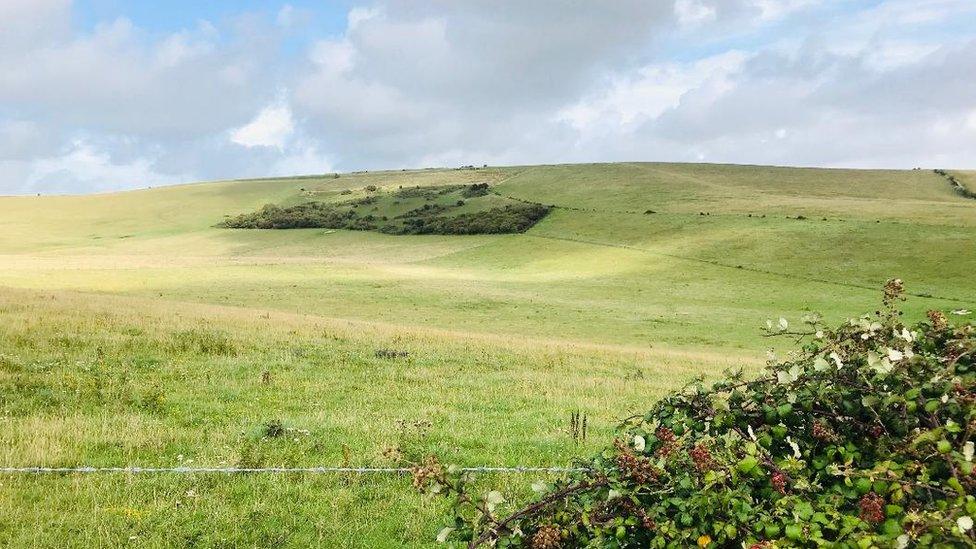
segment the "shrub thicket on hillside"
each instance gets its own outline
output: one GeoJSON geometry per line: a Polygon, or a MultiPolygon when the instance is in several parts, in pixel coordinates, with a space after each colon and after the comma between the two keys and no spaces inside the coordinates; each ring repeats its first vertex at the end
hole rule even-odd
{"type": "Polygon", "coordinates": [[[352,210],[342,211],[336,209],[330,205],[319,202],[309,202],[304,204],[283,208],[270,204],[266,205],[256,212],[239,215],[228,219],[217,226],[225,228],[252,229],[278,229],[321,228],[363,230],[376,229],[375,220],[370,216],[359,217],[352,210]]]}
{"type": "Polygon", "coordinates": [[[380,230],[397,234],[487,234],[520,233],[526,231],[548,214],[549,209],[545,206],[530,204],[516,204],[472,213],[460,214],[452,217],[442,216],[425,217],[417,216],[406,218],[402,227],[393,226],[389,231],[386,227],[380,230]]]}
{"type": "Polygon", "coordinates": [[[393,196],[404,199],[411,198],[420,198],[433,199],[440,195],[456,192],[466,188],[464,185],[446,185],[433,187],[425,186],[418,186],[401,188],[394,192],[393,196]]]}
{"type": "Polygon", "coordinates": [[[489,185],[486,183],[480,183],[471,185],[464,189],[462,193],[465,198],[472,198],[480,196],[486,196],[489,192],[489,185]]]}
{"type": "Polygon", "coordinates": [[[964,186],[955,176],[941,169],[935,169],[934,172],[947,180],[952,187],[954,191],[964,197],[972,199],[976,199],[976,192],[973,191],[964,186]]]}
{"type": "Polygon", "coordinates": [[[465,475],[453,474],[433,460],[415,468],[415,484],[448,494],[454,501],[454,521],[439,538],[510,547],[753,547],[827,546],[836,547],[966,547],[974,544],[976,478],[973,474],[976,388],[976,331],[972,325],[953,326],[942,312],[930,312],[929,321],[912,327],[903,326],[895,306],[902,292],[900,281],[890,281],[885,288],[885,310],[829,329],[814,318],[806,319],[803,330],[792,330],[785,319],[769,326],[770,335],[787,335],[803,342],[802,351],[785,361],[773,363],[759,379],[744,380],[740,372],[708,387],[701,380],[657,403],[647,414],[625,420],[612,446],[583,464],[588,470],[551,486],[533,486],[543,493],[535,503],[504,515],[505,498],[495,490],[483,496],[470,493],[465,475]]]}
{"type": "Polygon", "coordinates": [[[475,201],[489,194],[488,184],[476,184],[468,186],[456,185],[438,187],[417,187],[400,189],[384,197],[375,194],[335,204],[314,201],[286,207],[269,204],[257,211],[228,218],[216,226],[225,228],[248,229],[283,229],[318,228],[360,230],[377,230],[390,234],[456,234],[460,235],[513,233],[524,232],[548,214],[550,208],[537,204],[517,203],[465,213],[456,213],[455,209],[464,207],[467,202],[459,197],[475,201]],[[390,219],[376,212],[383,206],[400,204],[399,200],[419,198],[425,200],[424,204],[390,219]],[[360,213],[368,210],[375,213],[360,213]]]}

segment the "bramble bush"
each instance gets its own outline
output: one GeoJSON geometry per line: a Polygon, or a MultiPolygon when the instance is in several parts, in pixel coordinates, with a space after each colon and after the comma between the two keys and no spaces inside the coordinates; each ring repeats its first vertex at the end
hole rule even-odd
{"type": "Polygon", "coordinates": [[[850,547],[973,547],[976,510],[973,469],[976,389],[976,329],[970,324],[954,326],[943,312],[930,311],[927,321],[911,327],[902,324],[897,307],[903,292],[901,280],[890,280],[884,287],[884,309],[829,330],[817,317],[805,317],[802,329],[793,329],[785,319],[768,323],[766,335],[792,337],[803,347],[783,362],[772,361],[759,377],[746,380],[741,372],[729,372],[726,379],[708,386],[700,379],[655,404],[646,414],[624,420],[612,445],[579,466],[585,469],[551,485],[533,484],[539,499],[522,508],[512,508],[501,493],[475,494],[468,474],[461,474],[431,458],[414,468],[415,486],[451,497],[453,518],[438,536],[441,541],[464,542],[471,547],[485,545],[547,549],[562,547],[738,547],[757,548],[811,546],[850,547]]]}

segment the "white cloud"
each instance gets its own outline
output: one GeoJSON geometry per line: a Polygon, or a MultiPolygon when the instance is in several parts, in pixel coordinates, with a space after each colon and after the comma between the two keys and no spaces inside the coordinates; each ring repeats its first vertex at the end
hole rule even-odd
{"type": "Polygon", "coordinates": [[[332,161],[312,143],[298,143],[288,154],[275,162],[269,174],[277,176],[294,175],[323,174],[335,171],[332,161]]]}
{"type": "Polygon", "coordinates": [[[689,26],[698,24],[712,20],[716,18],[717,13],[714,7],[705,5],[699,0],[675,0],[674,10],[680,25],[689,26]]]}
{"type": "Polygon", "coordinates": [[[967,121],[966,125],[968,130],[976,132],[976,108],[974,108],[967,117],[967,121]]]}
{"type": "Polygon", "coordinates": [[[28,44],[47,44],[60,39],[69,33],[71,16],[71,0],[3,0],[0,4],[0,53],[6,47],[28,44]]]}
{"type": "Polygon", "coordinates": [[[355,48],[346,40],[328,40],[315,43],[310,50],[309,59],[317,65],[321,71],[327,74],[334,74],[345,73],[352,69],[354,62],[355,48]]]}
{"type": "Polygon", "coordinates": [[[137,188],[186,181],[186,176],[176,176],[157,173],[154,169],[152,161],[145,158],[137,158],[122,162],[114,162],[109,154],[99,150],[85,141],[80,140],[73,143],[70,149],[61,155],[37,159],[30,164],[29,171],[21,191],[48,193],[68,193],[82,189],[90,191],[101,191],[130,188],[137,188]]]}
{"type": "Polygon", "coordinates": [[[377,8],[373,8],[355,7],[348,12],[347,19],[347,24],[350,31],[354,30],[362,23],[376,17],[382,12],[377,8]]]}
{"type": "Polygon", "coordinates": [[[158,45],[155,51],[155,56],[158,63],[163,69],[172,69],[193,58],[208,54],[213,51],[214,45],[208,38],[216,34],[216,30],[210,25],[204,24],[200,27],[201,38],[196,38],[187,32],[182,32],[168,36],[158,45]]]}
{"type": "Polygon", "coordinates": [[[870,3],[799,0],[701,0],[588,2],[459,0],[422,3],[381,0],[348,11],[343,33],[317,36],[310,17],[323,14],[289,5],[165,32],[145,30],[121,16],[84,29],[74,26],[71,0],[0,0],[0,194],[25,189],[98,190],[144,178],[147,185],[189,177],[205,179],[385,167],[649,159],[862,166],[911,166],[937,160],[940,165],[972,167],[976,138],[976,107],[970,75],[976,73],[976,29],[957,24],[976,15],[973,0],[880,0],[870,3]]]}
{"type": "Polygon", "coordinates": [[[715,88],[723,89],[730,74],[740,69],[747,56],[742,53],[733,51],[685,64],[671,63],[650,65],[614,77],[608,85],[597,94],[587,98],[559,112],[556,119],[568,121],[579,131],[585,133],[601,126],[610,131],[625,130],[635,122],[656,118],[666,111],[678,106],[682,97],[688,92],[701,88],[707,81],[715,88]]]}
{"type": "Polygon", "coordinates": [[[779,19],[783,18],[803,9],[816,4],[817,0],[752,0],[752,5],[760,11],[760,19],[767,21],[779,19]]]}
{"type": "Polygon", "coordinates": [[[282,150],[293,133],[295,128],[291,108],[286,104],[280,102],[262,109],[252,121],[243,126],[231,131],[230,138],[232,142],[245,147],[271,147],[282,150]]]}
{"type": "Polygon", "coordinates": [[[943,46],[937,43],[925,43],[909,40],[904,41],[886,41],[866,48],[865,55],[865,63],[876,71],[882,72],[887,71],[903,66],[919,63],[927,56],[934,53],[943,46]]]}
{"type": "Polygon", "coordinates": [[[279,9],[276,18],[276,24],[283,27],[289,27],[295,24],[296,20],[296,10],[291,4],[286,4],[279,9]]]}

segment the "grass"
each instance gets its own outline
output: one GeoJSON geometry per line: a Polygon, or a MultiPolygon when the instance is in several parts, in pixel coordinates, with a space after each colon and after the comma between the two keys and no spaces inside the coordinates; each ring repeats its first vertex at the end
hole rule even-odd
{"type": "MultiPolygon", "coordinates": [[[[735,357],[570,344],[563,342],[464,337],[436,331],[399,329],[249,309],[164,302],[150,299],[6,290],[0,296],[0,378],[4,426],[0,436],[0,461],[9,466],[213,465],[284,466],[343,465],[396,465],[383,450],[398,447],[415,459],[430,451],[460,465],[562,465],[606,439],[619,413],[644,408],[674,384],[708,370],[700,365],[733,365],[735,357]],[[571,412],[581,409],[590,419],[589,445],[577,446],[567,431],[571,412]],[[277,438],[263,437],[265,425],[276,420],[292,430],[277,438]],[[393,348],[408,355],[386,359],[375,351],[393,348]],[[429,432],[411,425],[429,421],[429,432]]],[[[335,546],[424,545],[437,534],[440,503],[413,494],[406,478],[289,475],[282,477],[240,476],[94,476],[6,477],[1,498],[0,543],[6,546],[79,546],[124,544],[130,539],[143,546],[322,544],[335,546]]],[[[513,490],[524,477],[485,479],[513,490]]]]}
{"type": "MultiPolygon", "coordinates": [[[[290,466],[391,463],[382,451],[396,445],[415,455],[430,452],[463,465],[562,465],[606,442],[616,421],[697,375],[716,376],[728,366],[760,367],[768,341],[758,337],[764,319],[820,311],[832,321],[875,308],[883,280],[899,275],[913,294],[905,309],[915,319],[931,308],[975,309],[976,204],[955,194],[943,179],[928,171],[828,170],[735,166],[632,163],[364,173],[329,177],[219,182],[95,196],[0,198],[0,461],[4,465],[215,465],[248,462],[290,466]],[[225,215],[252,211],[267,203],[340,202],[365,196],[368,185],[390,195],[401,188],[491,183],[494,200],[521,200],[556,205],[552,213],[523,235],[409,236],[338,230],[238,231],[213,228],[225,215]],[[587,412],[591,432],[581,447],[565,432],[575,410],[587,412]],[[263,425],[279,420],[290,436],[263,438],[263,425]]],[[[429,546],[439,527],[441,503],[412,494],[408,478],[193,476],[186,477],[66,476],[36,478],[0,477],[0,544],[11,546],[429,546]]],[[[482,482],[514,495],[532,482],[525,476],[499,475],[482,482]]],[[[952,172],[971,183],[971,173],[952,172]]]]}

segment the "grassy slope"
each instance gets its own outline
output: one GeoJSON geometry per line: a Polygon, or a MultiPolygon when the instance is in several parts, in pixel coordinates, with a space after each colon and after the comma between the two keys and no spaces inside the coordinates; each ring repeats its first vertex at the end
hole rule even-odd
{"type": "MultiPolygon", "coordinates": [[[[464,465],[560,465],[602,443],[620,414],[641,410],[674,385],[713,366],[751,365],[729,356],[580,345],[524,339],[461,336],[444,332],[335,321],[293,314],[135,298],[8,290],[0,294],[0,367],[4,428],[0,432],[0,463],[15,467],[41,463],[54,466],[138,464],[144,466],[248,465],[279,466],[343,465],[345,451],[354,465],[398,465],[383,455],[385,448],[400,446],[414,459],[430,452],[464,465]],[[591,425],[587,447],[578,447],[564,431],[572,410],[586,411],[591,425]],[[262,425],[277,418],[298,431],[276,439],[262,439],[262,425]],[[407,358],[377,359],[374,351],[389,348],[409,352],[407,358]],[[428,434],[399,424],[430,421],[428,434]]],[[[0,498],[0,546],[61,546],[124,545],[132,535],[137,546],[278,546],[380,546],[425,545],[437,534],[441,504],[414,495],[406,478],[369,477],[83,476],[71,477],[7,477],[0,498]]],[[[485,478],[492,486],[516,489],[532,477],[485,478]]]]}
{"type": "MultiPolygon", "coordinates": [[[[652,399],[697,373],[716,374],[731,363],[754,367],[765,345],[755,328],[766,318],[818,310],[835,319],[874,307],[881,281],[897,274],[917,296],[906,305],[913,317],[932,307],[975,308],[976,204],[959,198],[932,172],[819,170],[714,165],[614,164],[372,173],[330,178],[212,183],[89,197],[0,197],[0,316],[0,396],[7,421],[0,457],[2,464],[177,464],[180,454],[198,464],[237,463],[248,444],[257,446],[266,464],[339,464],[346,444],[355,463],[383,463],[381,448],[401,442],[465,464],[561,463],[582,452],[563,431],[571,409],[585,409],[592,417],[590,444],[601,444],[616,417],[647,406],[652,399]],[[304,199],[347,200],[365,186],[438,185],[490,181],[502,195],[561,206],[525,236],[405,237],[338,231],[231,231],[211,228],[222,216],[304,199]],[[311,433],[291,440],[258,441],[261,423],[277,418],[311,433]],[[398,435],[397,420],[433,422],[429,436],[398,435]],[[407,360],[378,360],[372,352],[387,346],[411,351],[407,360]],[[258,382],[264,369],[274,372],[270,387],[258,382]],[[200,340],[227,343],[201,352],[200,340]]],[[[82,546],[97,540],[181,546],[198,536],[202,545],[269,545],[280,539],[297,546],[326,541],[333,545],[426,544],[437,531],[437,505],[410,495],[406,479],[335,482],[331,479],[67,478],[2,480],[0,544],[82,546]]],[[[491,479],[504,487],[523,479],[491,479]]]]}

